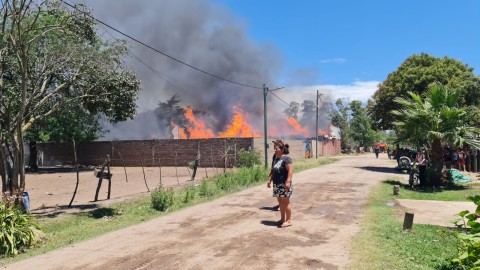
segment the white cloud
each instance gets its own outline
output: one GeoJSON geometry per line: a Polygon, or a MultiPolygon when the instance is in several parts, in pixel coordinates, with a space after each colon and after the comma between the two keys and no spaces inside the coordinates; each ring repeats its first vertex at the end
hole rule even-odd
{"type": "Polygon", "coordinates": [[[328,59],[320,60],[320,63],[327,63],[342,64],[346,62],[347,60],[343,58],[331,58],[333,59],[328,59]]]}
{"type": "Polygon", "coordinates": [[[379,81],[359,81],[344,85],[323,85],[301,86],[297,86],[287,87],[281,90],[277,93],[281,98],[288,102],[293,101],[301,103],[305,100],[316,100],[316,95],[317,89],[323,95],[321,99],[325,100],[329,99],[334,102],[339,98],[348,98],[350,101],[355,100],[359,100],[366,104],[368,99],[372,97],[374,93],[378,88],[379,81]]]}

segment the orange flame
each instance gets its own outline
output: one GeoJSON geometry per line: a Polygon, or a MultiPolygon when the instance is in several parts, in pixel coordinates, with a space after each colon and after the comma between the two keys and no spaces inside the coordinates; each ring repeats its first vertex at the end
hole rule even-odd
{"type": "MultiPolygon", "coordinates": [[[[197,119],[193,113],[193,111],[191,108],[187,107],[186,109],[185,107],[185,116],[188,121],[189,121],[190,125],[188,128],[188,133],[189,131],[191,140],[192,139],[205,138],[211,138],[215,137],[214,133],[211,129],[207,128],[207,126],[203,120],[199,119],[197,119]]],[[[187,138],[186,134],[183,131],[184,138],[187,138]]],[[[181,138],[183,138],[182,135],[181,138]]]]}
{"type": "Polygon", "coordinates": [[[187,136],[184,130],[185,129],[179,129],[179,138],[182,139],[187,139],[187,136]]]}
{"type": "Polygon", "coordinates": [[[310,133],[306,127],[302,127],[295,118],[291,117],[288,118],[288,123],[292,126],[297,134],[304,135],[305,137],[309,137],[310,135],[310,133]]]}
{"type": "Polygon", "coordinates": [[[227,130],[218,134],[218,137],[222,138],[229,137],[261,137],[261,135],[254,132],[251,126],[246,122],[248,119],[248,114],[243,115],[243,110],[238,107],[234,105],[233,111],[234,109],[234,114],[231,123],[227,126],[227,130]]]}
{"type": "MultiPolygon", "coordinates": [[[[234,114],[230,124],[228,124],[226,131],[217,133],[210,129],[205,122],[197,116],[194,115],[193,109],[189,107],[185,107],[185,117],[188,121],[187,127],[181,127],[174,126],[179,129],[175,132],[178,134],[178,138],[185,139],[215,138],[238,137],[263,137],[263,135],[256,132],[248,122],[249,115],[242,110],[239,106],[234,106],[233,109],[234,114]],[[190,134],[189,138],[186,134],[190,134]]],[[[308,128],[308,126],[302,127],[296,119],[292,117],[288,117],[288,119],[282,120],[277,120],[275,125],[269,125],[268,135],[273,137],[280,136],[297,136],[312,137],[311,133],[308,128]]],[[[319,136],[327,135],[331,132],[320,129],[319,128],[318,133],[319,136]]]]}

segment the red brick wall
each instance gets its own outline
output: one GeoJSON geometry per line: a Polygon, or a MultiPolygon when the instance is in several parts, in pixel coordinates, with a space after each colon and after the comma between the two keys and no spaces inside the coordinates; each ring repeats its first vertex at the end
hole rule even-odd
{"type": "MultiPolygon", "coordinates": [[[[83,143],[79,143],[77,147],[77,155],[79,164],[88,166],[91,165],[95,166],[103,164],[107,153],[111,158],[111,166],[188,166],[188,163],[196,159],[198,151],[200,155],[199,167],[224,167],[225,161],[224,157],[227,152],[227,167],[235,165],[238,151],[241,149],[253,149],[253,138],[214,138],[216,139],[164,140],[142,140],[120,141],[104,141],[83,143]]],[[[66,165],[70,165],[74,163],[74,154],[72,145],[68,143],[38,143],[37,147],[40,156],[43,156],[43,165],[41,161],[40,166],[66,165]]]]}

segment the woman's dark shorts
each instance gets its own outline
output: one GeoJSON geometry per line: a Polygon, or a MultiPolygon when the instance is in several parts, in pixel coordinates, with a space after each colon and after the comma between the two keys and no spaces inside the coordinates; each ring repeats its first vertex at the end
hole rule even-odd
{"type": "Polygon", "coordinates": [[[291,182],[289,191],[287,192],[285,185],[286,184],[273,184],[273,197],[289,197],[292,195],[293,189],[293,182],[291,182]]]}

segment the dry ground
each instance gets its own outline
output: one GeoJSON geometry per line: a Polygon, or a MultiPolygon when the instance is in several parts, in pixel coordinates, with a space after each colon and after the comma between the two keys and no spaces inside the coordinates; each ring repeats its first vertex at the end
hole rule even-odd
{"type": "MultiPolygon", "coordinates": [[[[294,194],[292,198],[293,214],[293,227],[278,229],[275,223],[279,218],[279,213],[271,208],[277,204],[265,184],[206,203],[198,205],[134,226],[114,232],[52,252],[9,265],[7,269],[180,269],[344,269],[349,259],[350,240],[358,231],[369,189],[374,185],[388,178],[399,176],[406,182],[408,176],[399,174],[392,169],[395,162],[381,154],[379,159],[375,159],[373,153],[357,156],[345,156],[335,163],[294,174],[294,194]]],[[[75,184],[75,175],[29,175],[28,188],[35,213],[63,211],[61,205],[68,204],[75,184]]],[[[112,192],[112,198],[119,199],[141,193],[145,194],[146,190],[141,169],[132,169],[126,183],[123,168],[115,168],[112,192]]],[[[77,195],[75,205],[88,205],[93,198],[97,181],[90,171],[81,177],[80,191],[77,195]]],[[[152,189],[159,180],[159,173],[152,168],[146,171],[152,174],[152,178],[148,183],[152,189]]],[[[441,215],[442,208],[437,205],[426,211],[433,215],[441,215]]],[[[178,185],[176,178],[165,177],[166,185],[178,185]]],[[[104,185],[101,198],[106,198],[104,185]]],[[[186,179],[179,184],[189,183],[186,179]]]]}
{"type": "Polygon", "coordinates": [[[57,216],[67,212],[86,209],[102,205],[102,206],[128,198],[136,196],[144,196],[148,194],[149,190],[153,190],[159,186],[161,174],[163,187],[179,187],[184,185],[195,184],[205,177],[224,172],[222,168],[198,168],[194,183],[190,182],[192,170],[186,167],[172,168],[144,167],[111,167],[111,173],[113,173],[110,200],[107,201],[108,181],[103,179],[97,202],[94,202],[95,194],[98,183],[98,178],[95,178],[93,170],[83,171],[79,172],[79,185],[71,209],[68,205],[73,195],[77,179],[77,175],[72,169],[64,168],[56,168],[43,171],[39,173],[29,173],[26,177],[26,190],[29,194],[32,214],[39,216],[57,216]],[[68,170],[71,172],[57,172],[68,170]]]}

